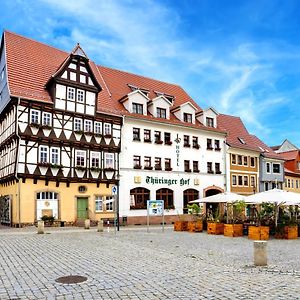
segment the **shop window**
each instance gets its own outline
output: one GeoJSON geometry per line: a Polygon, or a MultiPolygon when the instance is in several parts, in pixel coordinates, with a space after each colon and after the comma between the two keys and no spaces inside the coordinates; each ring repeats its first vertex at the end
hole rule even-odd
{"type": "Polygon", "coordinates": [[[199,199],[199,191],[198,191],[194,189],[186,189],[188,190],[184,190],[183,194],[184,206],[184,213],[188,213],[187,205],[188,205],[190,201],[196,200],[199,199]]]}
{"type": "Polygon", "coordinates": [[[156,191],[156,200],[163,200],[164,202],[164,208],[167,209],[174,209],[174,203],[173,194],[173,190],[167,188],[163,188],[156,191]]]}
{"type": "Polygon", "coordinates": [[[130,209],[147,209],[147,200],[151,199],[150,198],[150,190],[147,189],[142,187],[138,187],[130,190],[131,202],[130,209]]]}

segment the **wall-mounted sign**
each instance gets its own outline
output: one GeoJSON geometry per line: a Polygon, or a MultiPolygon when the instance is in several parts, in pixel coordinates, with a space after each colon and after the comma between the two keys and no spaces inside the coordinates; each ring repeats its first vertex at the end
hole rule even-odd
{"type": "Polygon", "coordinates": [[[79,193],[83,193],[87,192],[87,187],[85,186],[79,186],[78,189],[79,193]]]}
{"type": "Polygon", "coordinates": [[[181,140],[178,135],[177,133],[177,136],[175,140],[174,140],[176,144],[176,148],[175,146],[176,152],[177,165],[179,168],[180,158],[180,147],[179,145],[181,140]]]}
{"type": "Polygon", "coordinates": [[[190,183],[190,179],[186,179],[182,178],[178,179],[172,179],[161,177],[146,176],[146,184],[153,184],[151,185],[160,184],[165,184],[169,186],[172,185],[178,185],[182,186],[185,185],[189,185],[190,183]]]}

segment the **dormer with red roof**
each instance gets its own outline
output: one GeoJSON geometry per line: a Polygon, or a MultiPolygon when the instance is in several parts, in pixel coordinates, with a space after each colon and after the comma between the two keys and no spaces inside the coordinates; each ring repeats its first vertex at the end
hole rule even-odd
{"type": "Polygon", "coordinates": [[[195,120],[196,120],[195,116],[198,109],[192,103],[188,101],[189,102],[184,103],[179,106],[178,106],[171,110],[171,111],[176,117],[178,119],[183,122],[188,123],[195,124],[195,120]]]}
{"type": "Polygon", "coordinates": [[[132,92],[131,92],[124,97],[120,99],[120,101],[128,112],[141,115],[147,115],[147,104],[150,100],[146,94],[142,91],[139,89],[137,89],[132,92]]]}
{"type": "Polygon", "coordinates": [[[71,53],[52,76],[47,83],[46,86],[53,100],[56,109],[58,109],[91,115],[94,115],[96,110],[96,101],[98,94],[101,90],[101,88],[89,64],[89,59],[79,44],[78,44],[71,53]]]}
{"type": "Polygon", "coordinates": [[[172,106],[173,105],[171,101],[167,99],[164,95],[161,95],[157,97],[148,102],[148,110],[151,114],[152,115],[157,118],[170,119],[170,109],[172,106]]]}
{"type": "Polygon", "coordinates": [[[199,122],[208,127],[215,128],[217,128],[217,116],[220,114],[213,108],[209,108],[201,112],[197,113],[196,118],[199,122]]]}

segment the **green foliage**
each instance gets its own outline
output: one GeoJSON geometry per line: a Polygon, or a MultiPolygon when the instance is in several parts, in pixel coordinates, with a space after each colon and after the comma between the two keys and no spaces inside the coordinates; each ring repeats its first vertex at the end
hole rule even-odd
{"type": "Polygon", "coordinates": [[[275,204],[269,203],[262,203],[260,207],[260,209],[258,213],[258,219],[259,225],[264,226],[269,226],[275,223],[275,208],[276,210],[275,204]]]}
{"type": "Polygon", "coordinates": [[[246,205],[245,201],[241,200],[240,200],[228,205],[227,204],[228,223],[236,224],[243,223],[246,217],[245,218],[245,213],[246,205]]]}
{"type": "Polygon", "coordinates": [[[187,205],[189,215],[190,214],[192,214],[195,219],[199,219],[201,218],[202,220],[203,216],[202,211],[202,206],[201,208],[198,204],[194,203],[195,204],[187,205]]]}
{"type": "Polygon", "coordinates": [[[49,216],[45,215],[41,217],[41,220],[45,222],[46,223],[53,224],[53,223],[55,219],[53,216],[49,216]]]}

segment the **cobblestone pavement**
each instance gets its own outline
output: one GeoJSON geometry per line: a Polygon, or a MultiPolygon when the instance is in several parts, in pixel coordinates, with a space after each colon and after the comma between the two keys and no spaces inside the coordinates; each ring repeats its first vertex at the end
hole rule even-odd
{"type": "Polygon", "coordinates": [[[230,238],[222,236],[213,236],[202,233],[175,232],[168,227],[163,234],[159,228],[151,228],[149,234],[143,226],[135,228],[122,228],[116,235],[112,229],[99,234],[95,229],[88,230],[78,229],[46,229],[48,234],[40,235],[36,234],[36,229],[20,229],[0,230],[0,299],[159,299],[300,299],[300,240],[269,240],[268,245],[268,253],[269,263],[268,267],[253,267],[253,242],[245,238],[230,238]],[[78,284],[65,284],[55,283],[56,278],[68,275],[77,275],[86,276],[88,281],[78,284]]]}

